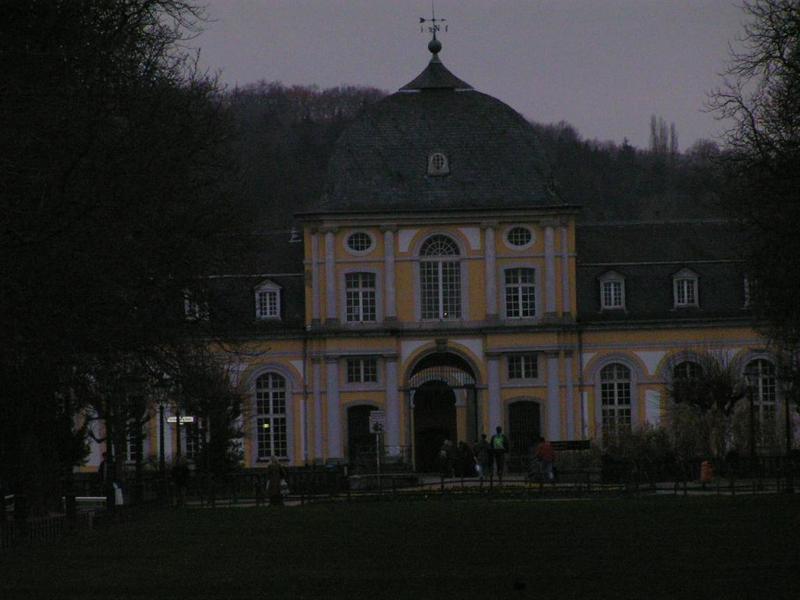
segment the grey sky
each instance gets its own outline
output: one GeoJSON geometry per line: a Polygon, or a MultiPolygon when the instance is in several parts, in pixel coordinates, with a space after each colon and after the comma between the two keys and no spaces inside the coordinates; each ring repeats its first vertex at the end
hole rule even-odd
{"type": "MultiPolygon", "coordinates": [[[[722,129],[712,116],[701,112],[706,92],[714,87],[727,59],[728,45],[739,34],[743,17],[737,3],[730,0],[436,0],[437,16],[447,17],[450,31],[440,36],[444,47],[440,56],[449,69],[479,90],[496,96],[532,120],[546,123],[564,120],[574,125],[584,137],[621,142],[625,136],[636,146],[647,147],[651,113],[676,123],[682,150],[701,137],[712,137],[722,129]]],[[[194,44],[202,48],[202,65],[220,73],[222,81],[230,85],[250,83],[261,79],[289,84],[314,84],[323,87],[354,83],[394,91],[418,75],[430,57],[426,47],[429,35],[419,32],[418,17],[430,15],[430,0],[206,0],[211,21],[194,44]]]]}

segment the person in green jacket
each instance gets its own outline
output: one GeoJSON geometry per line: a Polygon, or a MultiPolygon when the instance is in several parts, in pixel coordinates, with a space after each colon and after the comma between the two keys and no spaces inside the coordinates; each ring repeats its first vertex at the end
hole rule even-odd
{"type": "Polygon", "coordinates": [[[494,459],[495,466],[499,482],[502,483],[504,468],[505,456],[509,449],[509,442],[507,436],[502,431],[502,426],[496,426],[496,434],[492,436],[490,443],[491,448],[494,459]]]}

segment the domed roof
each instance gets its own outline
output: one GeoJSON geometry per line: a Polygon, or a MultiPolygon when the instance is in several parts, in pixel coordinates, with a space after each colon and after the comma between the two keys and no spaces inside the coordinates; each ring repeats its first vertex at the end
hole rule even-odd
{"type": "Polygon", "coordinates": [[[560,205],[560,201],[552,191],[548,169],[532,127],[521,115],[499,100],[477,91],[448,71],[435,53],[428,66],[418,77],[395,93],[367,108],[339,138],[330,162],[323,208],[326,212],[421,210],[491,208],[530,208],[560,205]],[[434,153],[444,154],[446,171],[435,173],[428,168],[434,153]]]}

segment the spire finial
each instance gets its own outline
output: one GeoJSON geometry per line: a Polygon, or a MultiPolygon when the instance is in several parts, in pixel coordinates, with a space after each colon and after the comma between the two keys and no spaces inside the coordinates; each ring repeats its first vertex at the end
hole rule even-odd
{"type": "Polygon", "coordinates": [[[437,39],[437,32],[441,31],[442,25],[444,25],[444,31],[448,30],[445,18],[436,18],[435,13],[435,9],[433,0],[431,1],[432,14],[431,18],[426,18],[420,17],[419,21],[420,25],[420,31],[423,32],[427,23],[427,31],[432,34],[432,38],[428,45],[428,49],[435,57],[442,48],[441,42],[437,39]]]}

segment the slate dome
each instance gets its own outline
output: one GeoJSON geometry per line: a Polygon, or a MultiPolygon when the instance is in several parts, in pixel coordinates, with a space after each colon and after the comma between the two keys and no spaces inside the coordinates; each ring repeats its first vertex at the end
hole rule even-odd
{"type": "Polygon", "coordinates": [[[550,184],[549,171],[533,128],[521,115],[504,103],[474,89],[451,73],[434,53],[429,64],[418,77],[395,93],[367,108],[343,133],[337,143],[329,164],[323,209],[327,212],[378,211],[417,211],[421,210],[499,208],[530,208],[561,205],[550,184]],[[445,154],[448,168],[447,174],[430,174],[429,159],[435,153],[445,154]]]}

